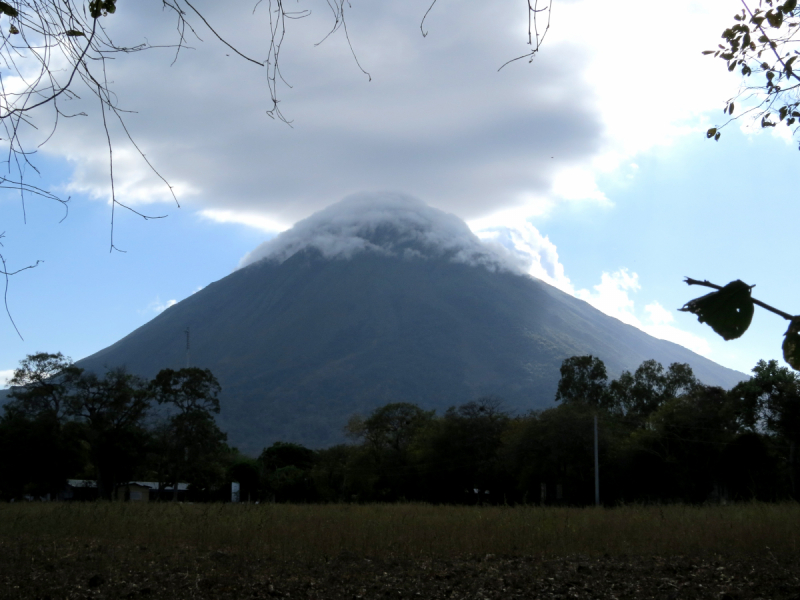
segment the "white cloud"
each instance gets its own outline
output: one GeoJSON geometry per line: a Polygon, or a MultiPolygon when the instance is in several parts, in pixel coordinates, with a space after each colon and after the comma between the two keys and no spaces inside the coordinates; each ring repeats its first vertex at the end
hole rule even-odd
{"type": "Polygon", "coordinates": [[[654,325],[665,325],[675,321],[671,312],[664,308],[661,304],[656,301],[652,303],[645,306],[645,312],[647,313],[649,321],[654,325]]]}
{"type": "Polygon", "coordinates": [[[13,368],[8,370],[0,370],[0,389],[8,388],[8,382],[13,376],[14,372],[13,368]]]}
{"type": "Polygon", "coordinates": [[[570,168],[559,172],[555,175],[552,187],[552,192],[558,197],[564,200],[571,201],[590,200],[598,203],[602,205],[611,205],[610,201],[605,194],[599,188],[595,176],[590,170],[583,168],[570,168]]]}
{"type": "Polygon", "coordinates": [[[583,67],[577,74],[591,89],[593,105],[603,126],[603,137],[599,139],[594,154],[556,177],[552,193],[568,200],[593,199],[602,203],[608,200],[595,183],[600,175],[611,175],[625,179],[631,174],[626,167],[634,157],[659,146],[670,145],[686,135],[701,137],[708,126],[707,113],[718,114],[720,122],[725,121],[722,111],[726,100],[736,93],[740,77],[727,71],[720,60],[702,56],[701,52],[716,45],[722,30],[731,25],[734,10],[728,0],[677,0],[670,4],[670,11],[680,16],[679,37],[676,37],[676,20],[664,18],[663,5],[632,0],[620,0],[610,13],[606,4],[592,0],[557,4],[548,41],[542,53],[558,51],[560,44],[573,44],[586,52],[583,67]]]}
{"type": "MultiPolygon", "coordinates": [[[[358,70],[342,31],[315,47],[330,25],[329,14],[312,0],[302,0],[297,8],[312,8],[311,17],[293,23],[282,56],[282,74],[294,87],[281,87],[282,109],[293,120],[293,128],[264,116],[269,103],[264,69],[234,57],[210,36],[172,64],[173,52],[156,51],[127,55],[107,65],[122,107],[137,111],[127,115],[129,129],[150,161],[174,186],[181,202],[217,222],[245,224],[267,232],[278,232],[343,196],[366,189],[394,189],[425,198],[431,205],[471,220],[514,209],[528,219],[561,202],[613,204],[598,182],[601,176],[630,177],[632,157],[687,135],[703,135],[706,111],[720,109],[735,91],[738,78],[699,52],[713,45],[732,15],[727,0],[674,0],[669,9],[681,17],[679,42],[675,42],[675,20],[663,18],[662,5],[623,0],[612,10],[595,0],[557,3],[548,40],[533,62],[519,61],[497,70],[508,59],[527,52],[527,12],[518,0],[462,5],[437,3],[425,24],[430,34],[423,39],[418,24],[428,5],[417,3],[357,3],[348,12],[350,38],[364,68],[372,73],[372,82],[358,70]]],[[[86,119],[69,119],[41,151],[68,158],[76,167],[67,189],[105,200],[109,197],[108,154],[102,127],[88,127],[86,119]]],[[[127,142],[123,131],[112,121],[116,186],[120,200],[134,205],[172,201],[168,190],[127,142]]],[[[103,21],[110,34],[130,45],[146,36],[154,45],[174,42],[174,25],[148,3],[134,3],[103,21]]],[[[247,12],[213,2],[204,9],[219,31],[235,32],[235,44],[250,55],[264,56],[268,11],[247,12]]],[[[69,100],[64,110],[99,116],[89,93],[86,98],[69,100]]]]}
{"type": "Polygon", "coordinates": [[[576,291],[575,296],[586,301],[602,312],[640,329],[654,337],[674,342],[706,357],[711,354],[711,346],[706,339],[680,329],[672,324],[674,320],[672,313],[655,301],[644,307],[644,318],[636,314],[634,296],[641,289],[637,274],[623,268],[613,273],[602,272],[601,282],[593,287],[593,291],[582,289],[576,291]]]}
{"type": "Polygon", "coordinates": [[[593,287],[593,291],[582,289],[576,291],[575,296],[590,303],[597,309],[626,323],[637,326],[639,321],[634,312],[634,302],[629,294],[637,292],[640,288],[638,281],[638,275],[623,268],[613,273],[604,272],[601,276],[601,282],[593,287]]]}
{"type": "Polygon", "coordinates": [[[484,225],[475,231],[476,235],[488,246],[492,248],[499,254],[506,256],[507,261],[516,265],[520,271],[542,280],[567,293],[574,294],[574,289],[559,260],[557,249],[547,236],[543,236],[531,223],[525,220],[520,220],[512,225],[493,225],[477,222],[475,226],[484,225]]]}
{"type": "Polygon", "coordinates": [[[163,304],[158,296],[157,298],[148,305],[146,312],[151,312],[160,313],[179,302],[175,299],[170,299],[163,304]]]}
{"type": "Polygon", "coordinates": [[[268,233],[277,233],[287,229],[292,225],[277,221],[259,213],[254,212],[225,210],[206,209],[200,211],[200,216],[219,223],[233,223],[245,225],[268,233]]]}
{"type": "Polygon", "coordinates": [[[431,207],[417,199],[404,194],[381,192],[354,194],[332,205],[295,224],[292,228],[263,243],[240,261],[240,268],[264,259],[282,262],[304,249],[313,248],[329,259],[350,259],[354,254],[366,251],[395,256],[410,254],[423,257],[446,257],[455,262],[520,272],[520,264],[515,255],[484,245],[462,220],[455,216],[431,207]]]}
{"type": "MultiPolygon", "coordinates": [[[[535,213],[541,198],[549,196],[557,172],[574,169],[592,159],[603,133],[588,84],[580,77],[589,51],[572,42],[554,44],[530,65],[514,64],[497,73],[501,63],[526,51],[526,13],[516,0],[499,0],[489,5],[479,3],[466,7],[437,5],[428,21],[430,35],[421,37],[418,23],[427,7],[416,3],[360,3],[348,12],[350,37],[364,67],[374,75],[371,83],[355,66],[344,36],[338,34],[315,48],[329,22],[323,10],[293,24],[283,55],[282,73],[294,88],[282,88],[282,110],[294,120],[292,128],[264,116],[269,99],[264,70],[232,56],[210,36],[170,67],[173,54],[159,51],[128,55],[107,65],[122,107],[137,111],[126,116],[129,129],[152,164],[175,186],[182,203],[219,222],[240,222],[273,232],[313,213],[335,199],[363,189],[395,189],[426,197],[433,205],[467,219],[485,216],[499,209],[527,206],[529,216],[535,213]]],[[[92,129],[85,118],[63,121],[58,132],[42,151],[68,158],[76,166],[68,190],[104,200],[109,197],[108,152],[102,126],[92,129]]],[[[114,147],[114,169],[119,200],[134,205],[172,201],[166,188],[131,147],[117,124],[110,123],[114,147]]],[[[103,21],[117,39],[140,40],[145,31],[152,44],[173,41],[174,31],[159,12],[136,3],[103,21]]],[[[236,31],[236,44],[252,54],[266,53],[263,33],[270,14],[258,10],[254,16],[219,3],[206,6],[209,19],[223,31],[236,31]]],[[[97,109],[87,93],[85,100],[70,100],[67,110],[84,110],[97,119],[97,109]]],[[[581,190],[567,189],[566,195],[603,198],[588,177],[581,190]]]]}

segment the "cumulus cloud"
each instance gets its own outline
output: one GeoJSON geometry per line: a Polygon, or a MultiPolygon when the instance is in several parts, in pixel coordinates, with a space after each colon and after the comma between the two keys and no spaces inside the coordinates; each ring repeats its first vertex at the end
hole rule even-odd
{"type": "Polygon", "coordinates": [[[703,338],[680,329],[672,324],[674,320],[673,314],[656,301],[644,306],[644,317],[637,316],[633,295],[641,289],[637,274],[625,268],[612,273],[604,272],[601,277],[601,281],[590,290],[584,289],[577,290],[574,295],[584,300],[602,312],[640,329],[654,337],[674,342],[704,356],[710,356],[711,350],[709,342],[703,338]]]}
{"type": "Polygon", "coordinates": [[[475,233],[486,245],[505,258],[506,262],[514,265],[522,272],[544,281],[568,293],[573,294],[574,290],[571,282],[565,274],[564,267],[559,261],[557,249],[547,236],[543,236],[532,224],[525,220],[521,220],[512,225],[501,225],[489,226],[478,229],[475,233]]]}
{"type": "MultiPolygon", "coordinates": [[[[420,3],[356,3],[348,13],[348,30],[362,65],[373,74],[371,82],[357,69],[344,36],[335,35],[316,47],[330,23],[323,9],[293,24],[283,56],[282,73],[294,87],[282,89],[282,110],[293,120],[293,128],[265,117],[269,102],[264,69],[239,59],[211,39],[196,43],[171,66],[173,52],[157,51],[130,55],[106,65],[123,108],[137,111],[126,116],[128,127],[152,164],[175,186],[182,204],[223,222],[246,220],[260,227],[292,223],[325,206],[326,200],[366,189],[399,189],[427,198],[432,205],[465,218],[481,217],[502,208],[527,205],[549,195],[556,172],[585,163],[597,150],[603,133],[591,91],[580,75],[589,52],[572,42],[557,43],[528,66],[521,61],[496,72],[507,59],[527,52],[527,15],[516,0],[466,7],[437,5],[426,23],[431,34],[421,37],[418,24],[427,7],[420,3]]],[[[86,118],[63,121],[58,133],[42,150],[68,159],[76,166],[68,190],[103,199],[109,196],[108,153],[102,126],[92,128],[86,118]]],[[[154,202],[172,202],[168,189],[145,165],[116,123],[111,122],[117,195],[121,201],[137,206],[154,202]]],[[[174,41],[174,25],[146,4],[121,8],[103,23],[120,42],[132,44],[145,33],[152,44],[174,41]]],[[[236,45],[254,57],[266,53],[263,31],[268,28],[269,14],[258,9],[254,16],[219,2],[204,7],[220,32],[234,32],[236,45]]],[[[64,110],[98,115],[89,94],[83,99],[71,99],[64,110]]],[[[325,5],[307,1],[308,7],[325,9],[325,5]]]]}
{"type": "Polygon", "coordinates": [[[304,249],[315,248],[327,259],[348,259],[357,253],[365,251],[394,256],[433,257],[446,257],[455,262],[521,273],[524,260],[498,244],[491,246],[483,243],[460,218],[429,206],[417,199],[403,194],[386,192],[382,193],[364,193],[352,195],[299,222],[293,227],[262,244],[243,258],[238,266],[243,267],[261,260],[284,261],[304,249]]]}

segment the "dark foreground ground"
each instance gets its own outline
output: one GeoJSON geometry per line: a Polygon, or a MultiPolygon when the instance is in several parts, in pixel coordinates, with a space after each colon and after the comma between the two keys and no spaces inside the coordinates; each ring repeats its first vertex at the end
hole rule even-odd
{"type": "Polygon", "coordinates": [[[560,600],[584,599],[733,600],[753,599],[800,600],[800,556],[775,556],[769,549],[755,550],[750,557],[699,556],[609,557],[595,558],[581,557],[551,558],[491,556],[413,561],[371,560],[345,554],[312,564],[247,558],[234,552],[152,549],[141,546],[92,545],[81,542],[0,542],[0,599],[66,600],[71,599],[228,599],[245,600],[253,598],[346,599],[420,598],[497,599],[530,598],[560,600]]]}

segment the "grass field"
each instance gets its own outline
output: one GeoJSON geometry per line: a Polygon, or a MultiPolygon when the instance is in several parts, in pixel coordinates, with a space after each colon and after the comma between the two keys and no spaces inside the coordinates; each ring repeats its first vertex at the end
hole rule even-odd
{"type": "Polygon", "coordinates": [[[221,505],[92,503],[0,504],[0,600],[95,600],[117,598],[137,600],[240,600],[244,599],[371,600],[418,598],[428,600],[705,600],[800,600],[800,504],[754,504],[723,506],[633,506],[604,509],[517,507],[457,507],[418,505],[221,505]]]}
{"type": "Polygon", "coordinates": [[[554,557],[574,555],[596,556],[647,555],[747,554],[768,548],[781,555],[800,555],[800,504],[746,504],[722,506],[628,506],[613,508],[468,507],[409,504],[381,505],[283,505],[83,503],[0,504],[0,540],[79,540],[140,545],[165,549],[190,547],[200,551],[213,550],[232,551],[274,560],[321,561],[344,554],[362,557],[411,559],[485,555],[554,557]]]}

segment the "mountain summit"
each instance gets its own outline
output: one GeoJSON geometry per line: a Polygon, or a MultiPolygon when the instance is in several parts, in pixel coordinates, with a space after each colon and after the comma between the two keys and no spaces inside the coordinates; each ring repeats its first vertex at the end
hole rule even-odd
{"type": "Polygon", "coordinates": [[[253,453],[279,439],[320,447],[343,441],[342,427],[353,413],[365,413],[385,403],[405,401],[440,410],[489,394],[502,398],[510,409],[522,412],[552,405],[563,359],[590,353],[604,360],[612,377],[647,360],[689,363],[702,382],[729,387],[745,377],[670,342],[656,339],[522,272],[512,252],[482,243],[461,220],[402,195],[359,196],[350,197],[314,215],[254,250],[236,271],[168,309],[115,344],[79,362],[82,367],[96,370],[121,365],[147,378],[166,367],[179,368],[186,365],[185,329],[191,328],[191,365],[211,369],[222,385],[220,425],[239,448],[253,453]]]}
{"type": "Polygon", "coordinates": [[[411,259],[415,258],[446,259],[456,263],[485,267],[491,270],[506,270],[521,274],[520,265],[499,245],[486,245],[469,228],[464,221],[455,216],[431,207],[416,198],[396,193],[378,194],[356,194],[332,205],[299,222],[293,227],[261,245],[241,260],[240,267],[264,260],[281,263],[302,250],[315,250],[325,259],[350,259],[356,254],[365,252],[387,257],[411,259]]]}

